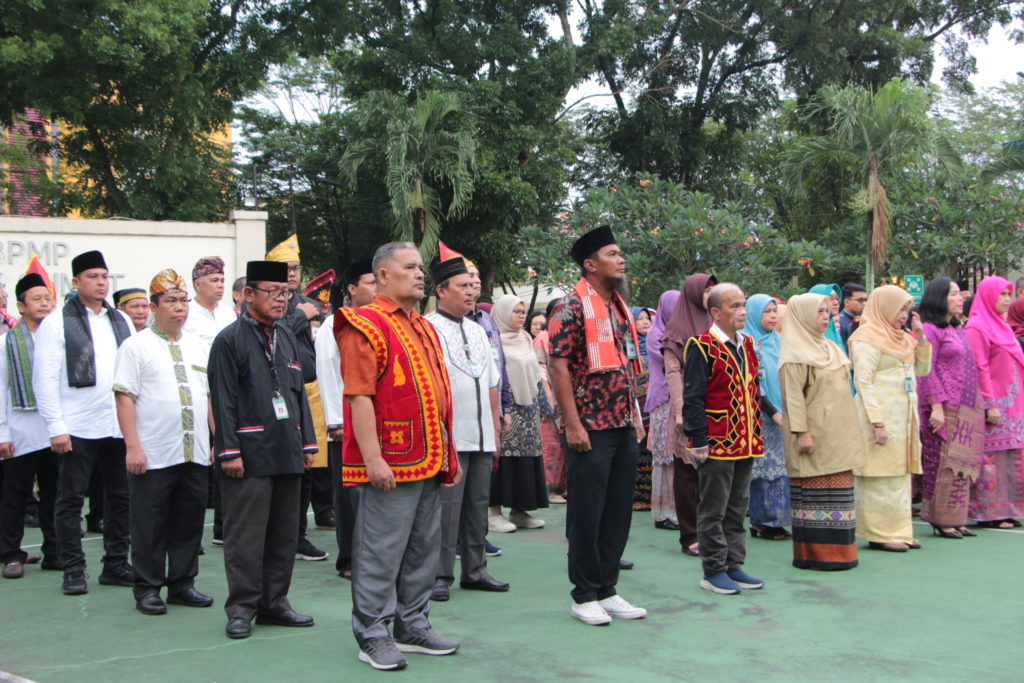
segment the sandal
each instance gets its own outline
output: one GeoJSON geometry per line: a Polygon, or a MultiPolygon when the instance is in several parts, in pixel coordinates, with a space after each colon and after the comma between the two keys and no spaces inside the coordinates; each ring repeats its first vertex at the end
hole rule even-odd
{"type": "Polygon", "coordinates": [[[1004,520],[978,521],[976,526],[989,529],[1013,529],[1013,520],[1004,520]]]}
{"type": "Polygon", "coordinates": [[[907,544],[900,542],[890,542],[886,543],[874,542],[868,542],[868,549],[881,550],[892,552],[897,552],[901,553],[906,552],[910,549],[907,544]]]}
{"type": "Polygon", "coordinates": [[[959,529],[954,527],[947,530],[937,525],[933,524],[932,523],[933,535],[944,538],[955,539],[962,539],[963,535],[959,529]]]}
{"type": "Polygon", "coordinates": [[[686,555],[694,557],[699,557],[699,547],[698,543],[694,543],[690,545],[681,549],[681,552],[686,555]]]}
{"type": "Polygon", "coordinates": [[[785,530],[780,528],[761,525],[751,525],[750,530],[752,537],[768,540],[784,540],[787,536],[785,530]]]}
{"type": "Polygon", "coordinates": [[[962,537],[977,537],[977,533],[976,533],[966,526],[958,527],[958,530],[962,537]]]}

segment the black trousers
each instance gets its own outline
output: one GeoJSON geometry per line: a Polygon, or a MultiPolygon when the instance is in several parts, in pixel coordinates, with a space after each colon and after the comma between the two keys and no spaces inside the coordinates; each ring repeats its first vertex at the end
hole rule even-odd
{"type": "Polygon", "coordinates": [[[330,468],[338,550],[336,562],[336,568],[338,572],[352,570],[352,543],[354,534],[355,514],[355,500],[353,495],[354,487],[346,487],[342,485],[342,465],[341,444],[331,441],[328,445],[328,450],[330,468]]]}
{"type": "Polygon", "coordinates": [[[72,451],[59,456],[59,474],[55,516],[56,537],[60,561],[65,569],[87,564],[81,541],[81,515],[84,501],[93,471],[98,468],[102,475],[104,487],[104,563],[127,562],[129,546],[129,499],[124,442],[121,438],[84,439],[72,436],[72,451]]]}
{"type": "Polygon", "coordinates": [[[208,467],[193,463],[184,463],[164,468],[151,470],[139,475],[128,475],[131,498],[131,557],[135,575],[134,593],[137,599],[149,593],[159,592],[166,584],[169,597],[193,586],[198,570],[198,552],[202,537],[209,481],[208,467]]]}
{"type": "Polygon", "coordinates": [[[681,547],[685,549],[697,541],[697,510],[700,498],[699,481],[699,476],[696,468],[678,458],[673,458],[673,486],[675,506],[679,528],[679,538],[681,547]]]}
{"type": "Polygon", "coordinates": [[[291,580],[298,538],[298,516],[302,474],[236,478],[224,477],[220,479],[224,517],[224,560],[229,593],[225,606],[228,618],[252,619],[256,614],[275,614],[291,609],[287,596],[291,580]]]}
{"type": "Polygon", "coordinates": [[[104,507],[103,503],[104,493],[103,476],[99,469],[94,469],[88,488],[89,511],[85,516],[87,526],[94,527],[104,520],[104,507]]]}
{"type": "Polygon", "coordinates": [[[311,468],[302,475],[302,485],[300,502],[299,533],[300,538],[306,537],[308,527],[308,511],[312,503],[315,520],[326,520],[330,515],[333,505],[333,497],[328,489],[330,485],[330,467],[324,468],[311,468]]]}
{"type": "Polygon", "coordinates": [[[33,483],[38,477],[39,487],[39,517],[43,538],[42,553],[48,558],[56,559],[58,555],[54,524],[54,514],[59,466],[59,456],[50,449],[44,449],[0,461],[0,468],[3,472],[0,500],[0,564],[15,560],[24,561],[28,555],[19,548],[24,535],[24,520],[27,501],[32,497],[33,483]]]}
{"type": "Polygon", "coordinates": [[[568,565],[569,577],[574,586],[571,595],[576,604],[604,599],[615,595],[621,557],[627,542],[631,523],[638,449],[634,427],[588,432],[592,450],[582,453],[566,447],[567,459],[568,498],[567,509],[568,565]]]}

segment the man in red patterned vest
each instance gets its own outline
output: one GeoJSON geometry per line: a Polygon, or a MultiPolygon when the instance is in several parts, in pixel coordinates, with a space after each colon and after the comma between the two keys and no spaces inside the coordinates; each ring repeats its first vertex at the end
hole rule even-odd
{"type": "Polygon", "coordinates": [[[424,293],[423,261],[414,243],[394,241],[379,248],[372,262],[378,290],[374,302],[364,307],[338,309],[333,328],[339,347],[345,396],[342,476],[345,486],[355,486],[356,522],[352,550],[353,631],[360,648],[359,659],[376,669],[391,670],[407,666],[403,651],[441,656],[454,653],[460,645],[433,632],[428,621],[429,597],[434,583],[440,539],[440,485],[455,486],[461,474],[452,439],[451,389],[436,329],[415,310],[424,293]],[[394,622],[394,637],[388,632],[388,622],[394,622]]]}
{"type": "Polygon", "coordinates": [[[760,410],[777,417],[778,412],[759,391],[758,362],[752,340],[740,332],[746,321],[745,295],[736,284],[724,283],[715,286],[708,295],[708,309],[714,321],[710,330],[688,340],[685,350],[684,430],[696,460],[701,463],[698,469],[700,497],[697,514],[698,539],[704,575],[699,587],[720,594],[737,594],[743,589],[761,589],[765,583],[745,573],[741,567],[745,558],[744,518],[747,512],[753,458],[764,456],[760,410]]]}

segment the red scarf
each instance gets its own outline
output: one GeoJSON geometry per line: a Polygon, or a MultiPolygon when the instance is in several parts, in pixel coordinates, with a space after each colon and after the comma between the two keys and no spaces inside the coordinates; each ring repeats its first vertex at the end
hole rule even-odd
{"type": "Polygon", "coordinates": [[[622,297],[616,292],[612,292],[612,303],[617,309],[620,316],[628,323],[636,358],[628,360],[624,353],[616,346],[613,323],[611,319],[609,307],[601,295],[597,293],[585,278],[581,278],[573,290],[580,298],[583,306],[584,320],[584,333],[587,350],[588,373],[593,374],[615,371],[625,366],[627,362],[631,363],[634,374],[638,374],[644,369],[639,354],[639,342],[634,322],[622,297]]]}

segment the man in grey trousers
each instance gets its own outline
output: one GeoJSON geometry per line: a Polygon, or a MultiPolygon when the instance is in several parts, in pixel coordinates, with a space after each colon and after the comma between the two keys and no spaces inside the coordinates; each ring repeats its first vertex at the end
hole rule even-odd
{"type": "Polygon", "coordinates": [[[342,481],[356,492],[356,518],[352,548],[353,631],[360,648],[359,659],[378,670],[394,670],[408,666],[402,652],[446,656],[457,651],[459,644],[434,633],[429,622],[429,599],[436,573],[440,540],[440,487],[457,485],[461,473],[453,443],[451,392],[440,341],[432,325],[416,311],[425,290],[422,258],[412,242],[392,242],[379,248],[372,263],[379,291],[374,302],[364,307],[339,309],[333,324],[342,365],[345,400],[342,464],[342,481]]]}
{"type": "Polygon", "coordinates": [[[510,584],[495,580],[488,574],[485,547],[488,519],[490,478],[500,432],[499,421],[498,390],[500,375],[483,327],[464,317],[475,306],[475,292],[472,279],[462,256],[440,262],[430,273],[437,297],[437,310],[425,316],[436,329],[440,338],[452,388],[453,404],[454,441],[463,475],[458,485],[441,490],[441,551],[431,600],[447,601],[453,580],[457,541],[461,552],[461,589],[506,592],[510,584]]]}

